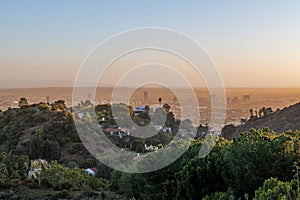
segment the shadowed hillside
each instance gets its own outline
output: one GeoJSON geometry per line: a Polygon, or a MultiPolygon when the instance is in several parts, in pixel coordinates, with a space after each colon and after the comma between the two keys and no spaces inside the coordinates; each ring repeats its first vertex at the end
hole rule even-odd
{"type": "Polygon", "coordinates": [[[298,104],[292,105],[281,110],[278,110],[260,117],[253,116],[241,126],[235,127],[232,125],[228,125],[223,128],[222,133],[226,138],[231,138],[236,137],[242,132],[243,132],[247,131],[252,128],[259,129],[266,127],[269,127],[270,129],[280,133],[285,131],[292,130],[300,130],[300,101],[298,104]]]}

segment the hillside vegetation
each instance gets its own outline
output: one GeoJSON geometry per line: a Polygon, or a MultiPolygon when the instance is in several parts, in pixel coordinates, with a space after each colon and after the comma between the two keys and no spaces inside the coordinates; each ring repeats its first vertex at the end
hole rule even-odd
{"type": "Polygon", "coordinates": [[[298,104],[292,105],[281,110],[278,110],[264,115],[260,117],[253,116],[248,120],[240,126],[235,127],[232,125],[228,125],[223,128],[223,136],[230,139],[236,137],[242,132],[248,131],[252,128],[259,129],[261,129],[265,127],[269,127],[270,129],[279,133],[286,131],[293,130],[291,131],[300,130],[300,101],[298,104]]]}
{"type": "MultiPolygon", "coordinates": [[[[299,104],[287,108],[256,119],[252,119],[245,123],[245,131],[241,132],[238,137],[231,139],[221,137],[211,152],[204,158],[199,158],[199,151],[204,141],[202,137],[198,137],[185,144],[177,143],[181,145],[190,145],[187,151],[176,161],[167,167],[153,172],[142,174],[130,174],[111,169],[97,161],[86,149],[82,144],[76,130],[73,119],[73,115],[66,107],[64,101],[58,101],[52,104],[42,103],[30,105],[23,99],[20,103],[20,108],[10,109],[0,113],[0,199],[86,199],[90,198],[99,199],[133,199],[148,200],[152,199],[177,200],[185,199],[224,200],[244,199],[267,200],[295,200],[300,198],[299,179],[300,147],[300,132],[296,129],[300,121],[295,121],[299,104]],[[43,166],[37,179],[28,178],[28,171],[33,168],[31,160],[38,160],[45,159],[49,161],[49,166],[43,166]],[[277,125],[276,120],[288,123],[291,128],[284,125],[283,132],[275,132],[277,125]],[[83,170],[94,166],[97,170],[95,177],[90,175],[83,170]],[[267,125],[269,119],[269,125],[275,125],[270,129],[262,126],[267,125]],[[249,128],[253,126],[261,129],[249,128]]],[[[106,119],[104,126],[108,126],[116,122],[104,113],[110,113],[110,105],[97,106],[97,113],[106,119]]],[[[152,162],[154,166],[159,161],[155,156],[150,157],[146,156],[136,162],[152,162]]],[[[145,140],[140,141],[135,145],[130,145],[133,151],[144,152],[142,144],[145,140]]],[[[170,117],[168,122],[175,128],[179,125],[174,122],[172,114],[168,113],[170,117]]],[[[163,142],[158,139],[164,135],[159,133],[159,137],[148,139],[148,142],[163,142]]],[[[136,123],[147,122],[146,118],[135,118],[136,123]]],[[[166,144],[170,138],[162,138],[166,144]]],[[[169,148],[166,146],[161,144],[161,148],[169,148]]],[[[116,137],[116,142],[123,139],[116,137]]],[[[160,159],[170,159],[167,157],[160,157],[160,159]]],[[[118,143],[121,147],[124,144],[118,143]]],[[[136,141],[127,140],[136,143],[136,141]]]]}

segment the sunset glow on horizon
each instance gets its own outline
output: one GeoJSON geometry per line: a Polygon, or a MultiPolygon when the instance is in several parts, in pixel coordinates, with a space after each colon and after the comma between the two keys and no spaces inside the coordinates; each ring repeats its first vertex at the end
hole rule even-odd
{"type": "MultiPolygon", "coordinates": [[[[206,1],[192,1],[188,3],[181,1],[171,1],[157,0],[148,2],[144,1],[41,1],[34,0],[23,1],[1,1],[0,24],[1,29],[0,38],[0,57],[1,63],[0,88],[71,86],[82,62],[94,47],[109,37],[120,32],[141,27],[160,27],[174,30],[186,34],[203,46],[217,67],[227,88],[235,87],[258,88],[300,88],[300,82],[300,11],[300,2],[295,0],[289,1],[225,1],[210,2],[206,1]]],[[[105,85],[110,86],[110,81],[106,80],[105,85]]],[[[173,60],[176,64],[180,61],[173,60]]],[[[183,63],[182,68],[186,67],[183,63]]]]}

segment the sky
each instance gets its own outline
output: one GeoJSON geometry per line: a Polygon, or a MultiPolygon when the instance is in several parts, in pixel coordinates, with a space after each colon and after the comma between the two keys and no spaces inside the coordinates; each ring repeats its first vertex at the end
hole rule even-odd
{"type": "Polygon", "coordinates": [[[262,0],[242,1],[238,0],[192,1],[153,0],[149,1],[133,0],[92,1],[66,0],[57,1],[49,0],[29,0],[25,1],[9,0],[0,0],[0,88],[58,86],[69,86],[73,84],[80,66],[91,50],[98,44],[114,34],[130,29],[146,27],[160,27],[175,30],[185,34],[192,38],[203,46],[215,64],[223,80],[225,87],[260,87],[264,88],[279,87],[300,87],[300,1],[296,0],[285,1],[281,0],[262,0]]]}

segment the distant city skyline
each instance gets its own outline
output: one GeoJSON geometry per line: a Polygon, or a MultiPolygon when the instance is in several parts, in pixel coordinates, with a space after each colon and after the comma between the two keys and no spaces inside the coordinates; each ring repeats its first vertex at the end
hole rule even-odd
{"type": "MultiPolygon", "coordinates": [[[[168,1],[164,0],[144,1],[53,1],[48,0],[44,1],[33,0],[23,1],[4,1],[0,2],[1,11],[0,16],[0,59],[1,63],[0,88],[49,87],[68,87],[72,86],[81,63],[91,50],[98,44],[110,36],[129,29],[144,27],[161,27],[179,31],[193,38],[205,48],[219,70],[226,88],[300,88],[300,37],[299,14],[300,2],[296,0],[286,1],[275,0],[257,1],[191,1],[187,3],[183,1],[168,1]]],[[[103,85],[110,87],[114,85],[108,82],[103,85]]]]}

